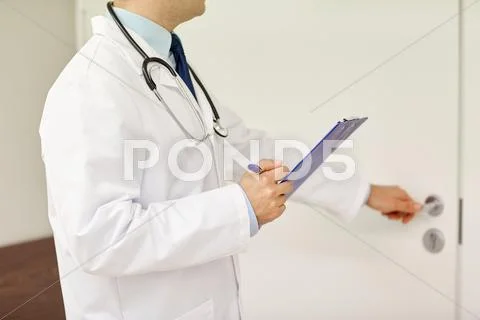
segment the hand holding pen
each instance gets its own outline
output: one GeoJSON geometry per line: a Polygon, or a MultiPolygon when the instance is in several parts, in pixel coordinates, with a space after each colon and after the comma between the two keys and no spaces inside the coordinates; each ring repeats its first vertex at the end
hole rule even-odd
{"type": "Polygon", "coordinates": [[[288,167],[284,166],[283,166],[281,161],[267,160],[261,160],[259,164],[250,164],[248,165],[248,169],[253,173],[258,174],[256,175],[261,175],[266,172],[271,171],[273,170],[272,174],[274,174],[274,176],[277,182],[283,180],[283,179],[289,172],[290,171],[288,167]]]}
{"type": "Polygon", "coordinates": [[[286,194],[290,193],[293,189],[292,183],[288,181],[279,184],[278,182],[282,180],[289,171],[287,167],[283,166],[281,162],[270,160],[261,160],[258,165],[249,165],[250,172],[245,173],[242,178],[240,184],[244,190],[253,208],[259,224],[261,226],[274,220],[281,216],[285,209],[286,194]]]}

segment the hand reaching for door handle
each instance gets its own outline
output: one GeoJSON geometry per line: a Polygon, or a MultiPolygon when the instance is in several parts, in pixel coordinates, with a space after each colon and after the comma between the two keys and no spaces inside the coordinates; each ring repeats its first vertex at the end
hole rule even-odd
{"type": "Polygon", "coordinates": [[[370,194],[367,203],[369,207],[378,211],[388,218],[392,220],[402,221],[405,224],[409,223],[422,208],[422,205],[413,200],[406,191],[399,187],[395,186],[384,186],[372,185],[370,194]]]}

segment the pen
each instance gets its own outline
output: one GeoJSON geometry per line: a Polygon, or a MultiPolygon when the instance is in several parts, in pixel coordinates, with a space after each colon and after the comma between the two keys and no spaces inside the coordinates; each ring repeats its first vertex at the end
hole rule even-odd
{"type": "Polygon", "coordinates": [[[250,164],[249,163],[248,168],[251,172],[257,173],[255,174],[259,174],[263,173],[264,170],[258,165],[256,164],[250,164]]]}
{"type": "MultiPolygon", "coordinates": [[[[249,163],[248,168],[250,171],[259,175],[266,171],[259,166],[259,165],[254,164],[250,164],[249,163]]],[[[281,180],[277,181],[277,183],[281,183],[287,180],[284,178],[281,180]]]]}

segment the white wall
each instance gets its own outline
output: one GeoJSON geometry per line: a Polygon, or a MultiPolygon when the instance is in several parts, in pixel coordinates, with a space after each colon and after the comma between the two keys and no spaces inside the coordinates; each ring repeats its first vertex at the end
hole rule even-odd
{"type": "Polygon", "coordinates": [[[1,41],[0,68],[0,143],[2,147],[0,161],[0,246],[29,240],[49,235],[51,231],[48,223],[43,165],[41,161],[38,128],[45,97],[49,88],[74,51],[74,0],[52,0],[30,1],[5,0],[0,2],[0,37],[1,41]]]}

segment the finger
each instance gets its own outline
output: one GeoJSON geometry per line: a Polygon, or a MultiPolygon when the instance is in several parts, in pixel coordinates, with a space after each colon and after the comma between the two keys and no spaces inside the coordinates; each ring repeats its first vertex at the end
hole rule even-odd
{"type": "Polygon", "coordinates": [[[281,161],[279,161],[268,159],[263,159],[259,161],[259,164],[260,168],[264,171],[269,171],[282,166],[282,165],[281,161]]]}
{"type": "Polygon", "coordinates": [[[388,216],[388,218],[389,220],[398,221],[402,220],[402,218],[398,216],[388,216]]]}
{"type": "Polygon", "coordinates": [[[292,192],[293,190],[293,183],[290,181],[286,181],[279,184],[278,185],[277,190],[279,195],[284,194],[288,194],[292,192]]]}
{"type": "Polygon", "coordinates": [[[418,204],[412,201],[409,201],[397,200],[394,205],[394,211],[404,212],[405,213],[416,213],[421,209],[421,205],[418,204]]]}
{"type": "Polygon", "coordinates": [[[417,215],[413,214],[409,214],[405,216],[404,216],[402,220],[403,223],[406,224],[410,223],[415,217],[417,215]]]}
{"type": "Polygon", "coordinates": [[[397,191],[397,198],[404,201],[408,201],[414,203],[417,210],[417,211],[421,210],[422,206],[421,204],[417,202],[403,189],[399,187],[396,187],[397,191]]]}
{"type": "Polygon", "coordinates": [[[286,201],[287,201],[287,199],[285,195],[281,195],[277,197],[275,201],[275,206],[280,207],[284,206],[286,201]]]}
{"type": "Polygon", "coordinates": [[[408,213],[397,211],[393,211],[391,212],[387,212],[381,213],[385,216],[393,215],[394,216],[403,216],[408,214],[408,213]]]}
{"type": "Polygon", "coordinates": [[[271,222],[275,220],[280,217],[283,213],[285,211],[286,207],[284,204],[283,206],[276,208],[271,211],[269,215],[263,216],[261,219],[261,225],[263,225],[271,222]]]}
{"type": "Polygon", "coordinates": [[[386,217],[391,220],[400,220],[405,216],[401,213],[396,212],[394,213],[388,213],[382,214],[386,217]]]}
{"type": "Polygon", "coordinates": [[[277,219],[283,214],[286,209],[286,207],[285,205],[281,205],[281,206],[273,210],[271,215],[269,217],[269,221],[272,221],[277,219]]]}
{"type": "Polygon", "coordinates": [[[265,172],[261,174],[261,176],[273,181],[279,181],[283,179],[288,173],[288,168],[284,166],[281,166],[276,168],[265,172]]]}

